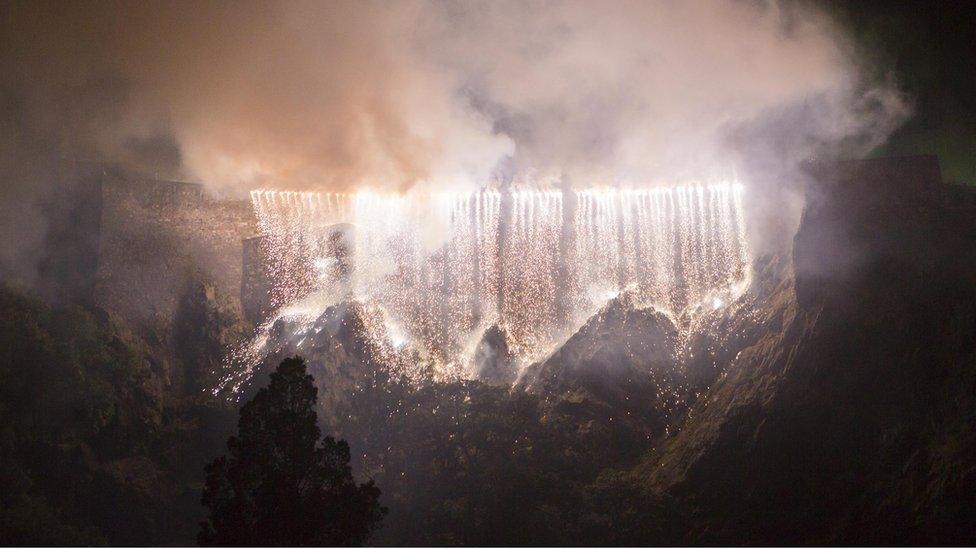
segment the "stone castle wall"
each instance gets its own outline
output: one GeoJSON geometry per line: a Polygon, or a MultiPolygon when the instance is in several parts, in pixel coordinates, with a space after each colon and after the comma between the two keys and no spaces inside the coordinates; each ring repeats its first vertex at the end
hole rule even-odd
{"type": "MultiPolygon", "coordinates": [[[[820,162],[812,162],[807,165],[808,172],[817,180],[817,188],[827,194],[841,193],[860,202],[895,204],[934,204],[941,200],[946,186],[942,180],[938,157],[931,155],[884,157],[855,160],[820,162]]],[[[818,200],[820,196],[815,190],[807,194],[808,199],[818,200]]]]}
{"type": "MultiPolygon", "coordinates": [[[[198,184],[136,177],[97,167],[87,166],[75,176],[87,199],[84,208],[98,221],[85,229],[83,252],[93,260],[86,263],[72,260],[71,265],[92,264],[76,275],[77,286],[91,294],[91,300],[141,333],[149,343],[169,348],[175,346],[174,328],[182,299],[194,281],[207,280],[226,305],[253,325],[263,319],[269,311],[270,281],[267,274],[263,242],[249,201],[215,200],[198,184]]],[[[939,204],[945,211],[954,210],[956,215],[976,220],[976,196],[971,188],[953,188],[942,183],[937,157],[927,156],[813,164],[808,168],[822,184],[806,198],[815,202],[821,198],[842,196],[852,204],[859,203],[873,209],[879,207],[912,208],[925,204],[939,204]]]]}
{"type": "Polygon", "coordinates": [[[926,240],[964,233],[976,235],[976,189],[955,185],[947,185],[942,180],[937,156],[917,156],[875,158],[853,161],[811,163],[808,167],[812,178],[806,188],[806,202],[800,229],[794,237],[793,256],[797,297],[801,304],[819,302],[832,295],[836,281],[847,279],[882,260],[893,266],[907,261],[903,250],[923,247],[926,240]]]}
{"type": "Polygon", "coordinates": [[[178,326],[188,296],[204,283],[215,297],[211,306],[238,318],[242,317],[240,298],[241,294],[243,241],[256,233],[256,223],[249,202],[216,200],[209,197],[200,184],[132,178],[106,171],[101,181],[100,222],[93,299],[95,304],[122,320],[151,345],[162,350],[165,364],[155,365],[164,386],[181,387],[186,366],[178,367],[180,354],[175,334],[187,328],[178,326]]]}
{"type": "Polygon", "coordinates": [[[102,213],[98,268],[95,287],[95,301],[107,309],[121,313],[126,317],[143,319],[158,315],[170,317],[188,276],[201,276],[215,282],[221,291],[235,300],[239,300],[242,269],[242,240],[256,232],[256,224],[249,203],[242,201],[220,201],[209,199],[200,185],[189,183],[125,179],[109,176],[102,184],[102,213]]]}

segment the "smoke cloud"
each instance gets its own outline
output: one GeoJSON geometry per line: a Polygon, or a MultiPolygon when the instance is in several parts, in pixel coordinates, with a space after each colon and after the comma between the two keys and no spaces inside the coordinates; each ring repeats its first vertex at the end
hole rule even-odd
{"type": "MultiPolygon", "coordinates": [[[[52,162],[62,158],[104,161],[162,177],[205,181],[215,192],[238,196],[255,187],[340,191],[363,187],[402,190],[417,186],[470,188],[492,180],[561,181],[580,186],[669,184],[745,173],[754,184],[787,178],[799,161],[812,155],[865,153],[878,144],[908,115],[907,103],[892,83],[867,80],[853,48],[831,19],[807,3],[746,1],[497,1],[445,2],[404,0],[396,2],[112,2],[80,3],[6,2],[0,5],[0,111],[4,154],[0,156],[6,240],[2,259],[3,273],[37,247],[46,221],[28,206],[52,189],[52,162]]],[[[775,192],[765,198],[775,204],[783,200],[775,192]]]]}
{"type": "Polygon", "coordinates": [[[17,98],[34,130],[53,137],[63,153],[111,160],[206,182],[224,190],[243,190],[263,185],[337,190],[363,186],[401,188],[424,183],[439,185],[480,184],[493,177],[568,178],[585,184],[648,183],[709,175],[735,169],[742,152],[770,151],[781,162],[792,162],[836,143],[856,141],[862,150],[880,141],[905,114],[905,104],[891,85],[863,81],[849,45],[827,17],[803,3],[664,1],[652,2],[238,2],[185,5],[181,3],[6,4],[4,8],[3,84],[6,98],[17,98]]]}

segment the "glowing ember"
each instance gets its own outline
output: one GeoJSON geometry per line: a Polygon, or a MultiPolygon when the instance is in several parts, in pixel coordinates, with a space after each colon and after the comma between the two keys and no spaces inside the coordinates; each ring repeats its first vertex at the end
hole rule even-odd
{"type": "MultiPolygon", "coordinates": [[[[471,352],[484,330],[494,322],[505,328],[512,350],[525,360],[538,359],[609,300],[626,291],[640,306],[654,306],[677,318],[699,309],[715,310],[732,301],[745,288],[749,263],[745,246],[740,184],[666,188],[563,191],[529,189],[405,195],[362,192],[353,194],[253,191],[250,196],[266,243],[269,272],[273,281],[272,302],[279,310],[275,318],[300,316],[310,322],[330,305],[349,298],[371,303],[381,311],[375,332],[393,350],[410,347],[421,352],[447,372],[463,375],[471,352]]],[[[257,353],[265,338],[257,337],[250,352],[257,353]]]]}

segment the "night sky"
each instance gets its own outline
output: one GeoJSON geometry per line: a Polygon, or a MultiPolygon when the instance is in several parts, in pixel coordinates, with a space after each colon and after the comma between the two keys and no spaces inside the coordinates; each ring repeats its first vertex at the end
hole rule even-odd
{"type": "Polygon", "coordinates": [[[831,0],[825,3],[853,32],[859,47],[868,58],[877,61],[877,70],[887,71],[913,100],[914,116],[892,136],[886,146],[876,151],[875,155],[904,155],[928,153],[939,155],[945,182],[976,185],[976,2],[969,0],[902,0],[898,1],[868,0],[855,2],[831,0]]]}

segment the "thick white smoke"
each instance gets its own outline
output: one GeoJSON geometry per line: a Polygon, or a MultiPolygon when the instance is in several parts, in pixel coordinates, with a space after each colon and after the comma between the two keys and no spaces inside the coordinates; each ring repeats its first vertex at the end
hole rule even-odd
{"type": "MultiPolygon", "coordinates": [[[[0,134],[6,154],[0,160],[4,205],[35,221],[2,223],[5,233],[16,234],[0,251],[3,270],[33,262],[9,242],[36,242],[44,213],[30,209],[30,197],[50,196],[52,160],[63,158],[114,162],[156,176],[204,181],[216,192],[239,196],[258,187],[332,191],[368,188],[394,190],[428,186],[438,190],[476,187],[492,179],[559,180],[575,186],[674,184],[736,173],[763,194],[751,193],[748,203],[777,220],[787,199],[780,189],[802,158],[825,154],[857,156],[880,143],[907,115],[906,103],[891,83],[871,81],[839,28],[810,3],[736,0],[381,2],[281,2],[105,2],[86,4],[4,2],[0,7],[0,134]]],[[[790,234],[775,225],[755,234],[790,234]]]]}
{"type": "Polygon", "coordinates": [[[95,88],[77,96],[97,106],[98,124],[74,124],[94,135],[63,135],[62,140],[82,139],[104,156],[119,157],[134,140],[161,131],[173,134],[181,156],[183,175],[231,191],[266,185],[332,190],[364,186],[402,189],[415,184],[478,185],[492,177],[566,177],[585,184],[649,183],[704,176],[736,168],[740,152],[770,151],[789,162],[821,151],[822,146],[856,138],[857,143],[878,143],[904,115],[905,106],[893,88],[860,79],[857,62],[834,23],[807,4],[773,2],[662,0],[597,2],[310,2],[173,4],[102,4],[45,11],[34,4],[7,7],[6,87],[26,89],[28,108],[50,127],[84,116],[83,105],[72,104],[65,90],[95,88]],[[106,74],[125,92],[105,88],[106,74]]]}

